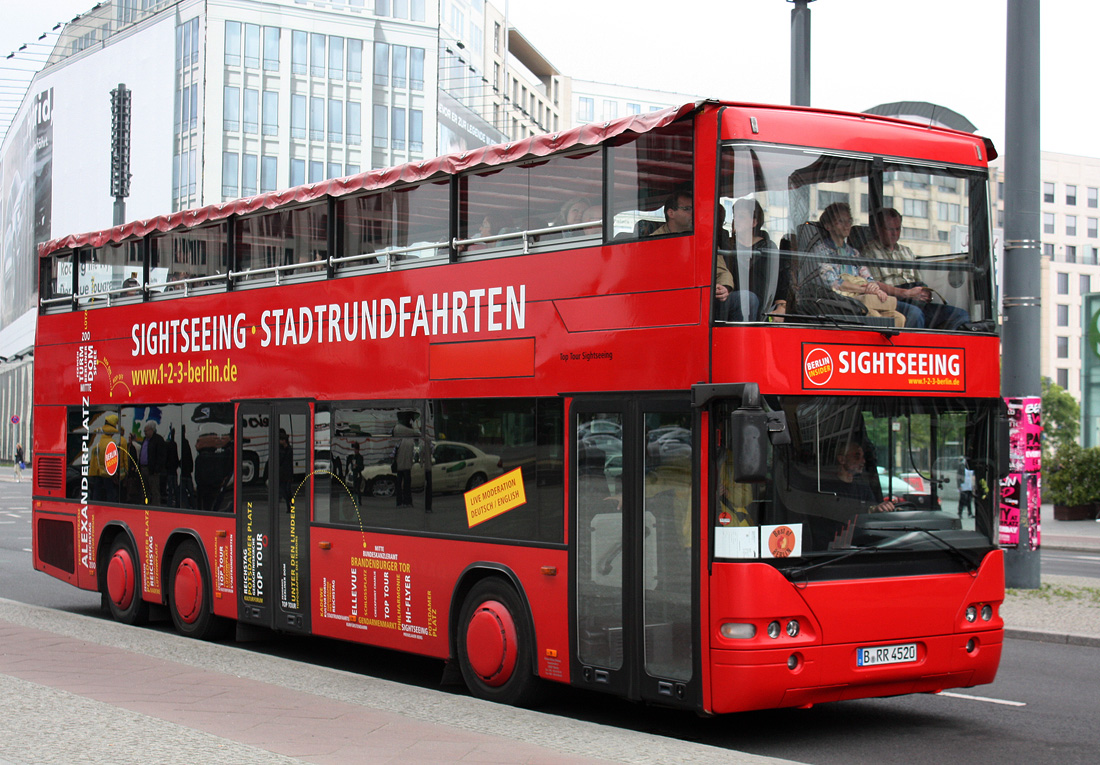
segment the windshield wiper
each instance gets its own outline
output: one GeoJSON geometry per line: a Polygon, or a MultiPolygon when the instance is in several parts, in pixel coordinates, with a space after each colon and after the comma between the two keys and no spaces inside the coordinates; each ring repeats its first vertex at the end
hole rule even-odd
{"type": "Polygon", "coordinates": [[[877,531],[923,532],[942,545],[944,550],[951,553],[958,559],[967,564],[969,570],[976,570],[980,564],[980,560],[971,559],[973,558],[963,550],[947,540],[939,536],[931,530],[927,528],[908,526],[878,529],[877,531]]]}
{"type": "Polygon", "coordinates": [[[829,558],[810,565],[789,569],[780,569],[788,579],[793,581],[796,577],[800,577],[812,570],[834,564],[852,557],[859,554],[869,552],[878,552],[881,548],[876,545],[870,545],[866,546],[855,546],[848,548],[838,548],[847,550],[844,554],[829,558]]]}

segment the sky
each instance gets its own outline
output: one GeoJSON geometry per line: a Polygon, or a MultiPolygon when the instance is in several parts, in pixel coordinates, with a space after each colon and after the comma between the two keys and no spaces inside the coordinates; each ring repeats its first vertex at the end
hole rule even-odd
{"type": "MultiPolygon", "coordinates": [[[[498,8],[507,5],[510,21],[563,73],[582,79],[639,86],[735,101],[790,103],[790,21],[792,4],[786,0],[494,0],[498,8]]],[[[854,112],[892,101],[929,101],[958,111],[1003,150],[1007,0],[818,0],[812,2],[811,105],[854,112]]],[[[1100,158],[1100,101],[1091,88],[1098,68],[1096,30],[1100,28],[1100,4],[1075,0],[1043,0],[1041,4],[1041,149],[1100,158]]],[[[55,24],[91,9],[96,0],[1,0],[3,24],[0,28],[0,57],[37,38],[55,24]]],[[[0,78],[7,76],[1,68],[14,62],[0,58],[0,78]]]]}

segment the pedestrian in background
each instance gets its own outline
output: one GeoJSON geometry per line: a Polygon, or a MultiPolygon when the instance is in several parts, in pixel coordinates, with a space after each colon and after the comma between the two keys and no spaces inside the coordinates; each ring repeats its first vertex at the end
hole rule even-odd
{"type": "Polygon", "coordinates": [[[15,452],[13,467],[13,473],[17,482],[21,482],[25,465],[25,457],[23,448],[21,444],[17,444],[15,452]]]}

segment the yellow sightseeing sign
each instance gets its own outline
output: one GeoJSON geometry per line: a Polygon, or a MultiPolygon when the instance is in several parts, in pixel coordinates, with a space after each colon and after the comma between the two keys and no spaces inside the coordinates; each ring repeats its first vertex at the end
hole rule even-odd
{"type": "Polygon", "coordinates": [[[465,493],[464,497],[469,527],[477,525],[525,504],[526,498],[521,468],[516,469],[487,482],[465,493]]]}

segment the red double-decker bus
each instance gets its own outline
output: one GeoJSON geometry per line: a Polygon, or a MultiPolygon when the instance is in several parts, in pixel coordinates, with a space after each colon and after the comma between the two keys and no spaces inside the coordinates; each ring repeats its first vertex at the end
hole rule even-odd
{"type": "Polygon", "coordinates": [[[165,610],[181,633],[207,639],[232,625],[327,636],[437,657],[457,665],[475,696],[528,704],[549,680],[656,704],[720,713],[971,686],[993,680],[1002,647],[1003,560],[994,533],[1003,422],[993,287],[987,168],[992,145],[973,135],[873,116],[789,107],[704,102],[58,239],[42,245],[34,411],[34,566],[80,588],[100,591],[114,618],[133,625],[165,610]]]}

